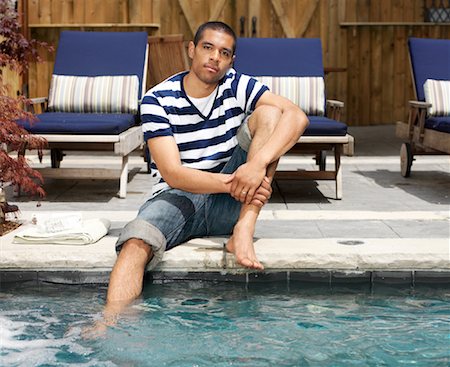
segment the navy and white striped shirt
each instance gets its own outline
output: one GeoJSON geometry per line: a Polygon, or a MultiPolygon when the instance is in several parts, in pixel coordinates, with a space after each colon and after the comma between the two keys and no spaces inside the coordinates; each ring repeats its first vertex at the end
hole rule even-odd
{"type": "MultiPolygon", "coordinates": [[[[247,116],[253,111],[258,100],[268,88],[252,77],[238,73],[231,68],[219,83],[213,105],[208,115],[203,115],[195,106],[184,91],[183,79],[187,72],[182,72],[171,77],[149,90],[144,96],[141,106],[142,127],[145,143],[149,139],[160,136],[173,136],[178,146],[182,165],[191,168],[214,172],[219,172],[230,158],[233,151],[237,144],[236,133],[239,127],[247,116]]],[[[155,169],[160,180],[153,188],[153,197],[169,187],[161,177],[155,164],[152,162],[152,170],[155,169]]]]}

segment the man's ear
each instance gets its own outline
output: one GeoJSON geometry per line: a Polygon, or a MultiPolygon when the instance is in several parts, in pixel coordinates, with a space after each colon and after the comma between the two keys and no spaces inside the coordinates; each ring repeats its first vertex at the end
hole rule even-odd
{"type": "Polygon", "coordinates": [[[234,65],[235,60],[236,56],[234,55],[233,55],[230,63],[230,67],[233,67],[234,65]]]}
{"type": "Polygon", "coordinates": [[[193,42],[194,41],[190,41],[188,45],[188,55],[190,59],[193,59],[194,54],[195,46],[193,42]]]}

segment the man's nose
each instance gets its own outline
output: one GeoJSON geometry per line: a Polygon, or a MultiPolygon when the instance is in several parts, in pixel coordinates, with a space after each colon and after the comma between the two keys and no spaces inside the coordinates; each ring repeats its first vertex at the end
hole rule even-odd
{"type": "Polygon", "coordinates": [[[211,51],[210,55],[210,59],[213,60],[218,60],[220,56],[219,50],[215,49],[211,51]]]}

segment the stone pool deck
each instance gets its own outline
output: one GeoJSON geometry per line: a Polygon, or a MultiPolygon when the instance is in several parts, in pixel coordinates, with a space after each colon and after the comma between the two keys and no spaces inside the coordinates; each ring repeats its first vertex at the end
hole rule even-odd
{"type": "MultiPolygon", "coordinates": [[[[448,156],[418,156],[413,165],[411,178],[405,179],[399,173],[399,152],[401,141],[395,138],[394,125],[350,128],[350,133],[355,136],[355,157],[343,157],[343,200],[334,200],[334,183],[325,181],[278,181],[274,186],[273,196],[260,215],[255,236],[255,246],[258,257],[265,266],[265,272],[250,272],[235,264],[234,257],[223,250],[224,238],[195,239],[166,253],[162,262],[151,275],[156,280],[189,279],[208,279],[242,281],[281,280],[295,280],[317,282],[384,282],[408,284],[450,282],[450,160],[448,156]]],[[[153,179],[147,172],[142,158],[137,155],[130,159],[132,171],[126,200],[117,198],[118,181],[82,180],[49,180],[45,188],[48,194],[40,207],[25,197],[13,198],[10,188],[7,192],[9,202],[20,205],[22,213],[20,220],[25,223],[19,229],[0,238],[0,281],[35,279],[46,281],[73,283],[106,283],[115,258],[114,243],[123,225],[134,217],[139,206],[149,195],[153,179]],[[65,212],[81,211],[84,218],[108,218],[111,222],[111,228],[107,236],[94,244],[83,246],[55,245],[25,245],[12,243],[14,234],[28,226],[33,213],[65,212]]],[[[80,153],[66,156],[62,164],[72,167],[87,165],[118,166],[118,160],[110,157],[86,155],[80,153]]],[[[311,157],[287,156],[279,164],[285,169],[309,168],[314,166],[311,157]]]]}

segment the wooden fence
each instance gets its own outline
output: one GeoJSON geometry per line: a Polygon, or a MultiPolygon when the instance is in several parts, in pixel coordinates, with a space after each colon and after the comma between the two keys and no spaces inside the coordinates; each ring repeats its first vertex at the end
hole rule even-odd
{"type": "MultiPolygon", "coordinates": [[[[321,37],[325,67],[332,71],[326,75],[327,97],[344,101],[346,105],[344,119],[350,125],[384,124],[407,119],[407,102],[413,95],[407,52],[407,38],[411,36],[419,37],[450,38],[450,23],[424,23],[424,8],[433,6],[433,0],[28,0],[28,22],[31,36],[57,45],[59,32],[64,29],[107,30],[146,30],[152,35],[183,34],[186,40],[190,40],[199,24],[212,19],[222,20],[231,25],[239,36],[252,37],[321,37]]],[[[30,97],[47,95],[55,55],[43,55],[46,61],[42,64],[31,68],[29,75],[29,85],[30,97]]]]}

